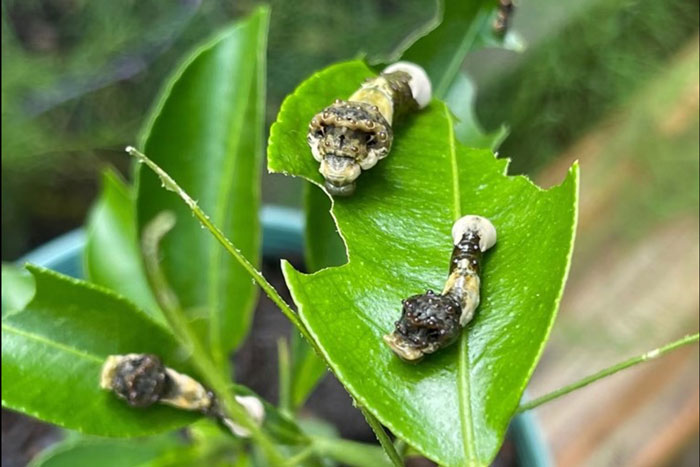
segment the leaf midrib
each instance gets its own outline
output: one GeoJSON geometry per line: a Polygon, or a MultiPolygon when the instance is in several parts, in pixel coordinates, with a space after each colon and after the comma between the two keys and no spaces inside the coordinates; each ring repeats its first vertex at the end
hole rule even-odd
{"type": "Polygon", "coordinates": [[[15,327],[3,322],[2,325],[2,329],[8,332],[13,333],[22,337],[33,340],[54,348],[70,353],[87,360],[101,364],[103,359],[59,342],[48,339],[45,337],[37,334],[31,333],[15,327]]]}
{"type": "MultiPolygon", "coordinates": [[[[221,347],[221,338],[220,301],[221,263],[226,255],[224,250],[213,240],[210,244],[210,265],[209,310],[210,334],[209,338],[211,347],[211,352],[215,356],[215,360],[220,363],[226,358],[221,347]]],[[[227,216],[226,208],[230,206],[226,201],[233,187],[235,174],[239,161],[239,148],[244,125],[244,118],[235,118],[236,112],[231,111],[227,118],[233,120],[231,131],[232,135],[226,145],[226,153],[234,153],[234,156],[225,159],[224,173],[232,173],[231,177],[225,177],[220,187],[216,204],[217,208],[212,219],[219,225],[225,226],[224,222],[227,216]]],[[[240,87],[246,89],[245,94],[249,96],[252,92],[253,76],[257,71],[257,65],[253,72],[245,77],[246,81],[245,86],[240,87]]],[[[251,104],[247,99],[245,109],[251,104]]]]}
{"type": "MultiPolygon", "coordinates": [[[[265,49],[267,30],[267,16],[264,9],[258,9],[256,13],[230,30],[229,34],[236,30],[247,30],[247,41],[254,44],[254,52],[244,54],[246,60],[252,60],[255,64],[252,70],[244,76],[241,85],[233,89],[233,94],[242,93],[248,96],[242,109],[230,110],[226,118],[229,122],[230,136],[224,144],[226,152],[235,156],[225,158],[224,172],[232,175],[224,178],[219,187],[213,219],[218,225],[226,227],[235,213],[229,212],[227,202],[235,184],[234,180],[241,162],[241,141],[247,121],[246,115],[252,106],[259,115],[261,111],[260,101],[264,99],[264,69],[265,49]],[[251,95],[258,97],[250,101],[251,95]],[[237,119],[236,115],[243,116],[237,119]]],[[[212,356],[217,364],[225,366],[229,347],[223,347],[222,343],[226,330],[222,328],[221,314],[228,310],[220,310],[221,296],[222,264],[228,256],[216,242],[212,242],[209,252],[209,283],[207,300],[209,321],[208,339],[212,356]]],[[[260,131],[264,118],[260,115],[252,122],[257,134],[253,157],[257,168],[260,161],[256,156],[260,149],[260,131]]],[[[249,293],[245,303],[240,305],[242,310],[250,310],[256,299],[255,293],[249,293]]],[[[252,184],[249,190],[255,190],[256,185],[252,184]]]]}
{"type": "MultiPolygon", "coordinates": [[[[460,421],[465,458],[469,460],[469,465],[475,465],[475,446],[471,400],[470,364],[469,359],[468,332],[465,328],[460,337],[458,359],[458,392],[460,421]]],[[[461,209],[461,195],[460,191],[454,129],[454,123],[447,106],[443,106],[448,124],[448,138],[450,154],[453,200],[453,208],[454,222],[462,216],[461,209]]]]}
{"type": "Polygon", "coordinates": [[[480,8],[475,17],[471,26],[467,30],[465,35],[460,43],[456,53],[453,55],[435,90],[435,98],[444,99],[449,87],[453,82],[461,64],[463,63],[467,52],[473,48],[472,46],[476,40],[478,33],[481,28],[482,24],[486,19],[486,16],[480,8]]]}

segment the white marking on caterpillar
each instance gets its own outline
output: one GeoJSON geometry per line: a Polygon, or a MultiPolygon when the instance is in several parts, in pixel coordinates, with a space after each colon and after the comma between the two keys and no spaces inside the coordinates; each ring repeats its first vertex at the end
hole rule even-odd
{"type": "Polygon", "coordinates": [[[418,104],[420,109],[425,108],[430,102],[432,98],[432,87],[431,82],[427,74],[423,68],[413,63],[409,62],[401,61],[388,66],[382,73],[391,73],[397,71],[404,71],[410,75],[409,85],[411,89],[413,97],[418,104]]]}

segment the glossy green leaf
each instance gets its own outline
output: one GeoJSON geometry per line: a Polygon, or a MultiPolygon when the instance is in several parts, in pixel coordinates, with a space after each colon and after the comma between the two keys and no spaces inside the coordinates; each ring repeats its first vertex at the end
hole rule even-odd
{"type": "Polygon", "coordinates": [[[426,71],[431,80],[433,87],[433,95],[438,98],[444,98],[458,73],[467,54],[480,45],[494,45],[502,42],[493,35],[491,28],[497,7],[497,2],[492,0],[476,0],[472,1],[452,0],[446,0],[441,4],[442,20],[437,27],[424,36],[419,38],[404,50],[400,58],[421,65],[426,71]]]}
{"type": "Polygon", "coordinates": [[[304,236],[305,243],[304,254],[305,264],[308,270],[313,272],[329,266],[338,266],[347,262],[347,258],[344,245],[339,235],[330,213],[331,204],[329,198],[321,192],[305,183],[304,188],[304,208],[306,220],[304,236]]]}
{"type": "MultiPolygon", "coordinates": [[[[487,465],[497,453],[510,420],[544,346],[557,309],[569,263],[576,219],[578,170],[574,166],[562,185],[543,192],[524,177],[506,177],[506,161],[496,159],[489,150],[468,149],[455,141],[452,117],[444,104],[436,101],[397,129],[391,155],[361,176],[354,196],[334,200],[333,213],[347,245],[349,261],[347,265],[324,269],[310,275],[299,273],[285,262],[283,271],[301,317],[335,373],[356,400],[396,434],[430,458],[447,465],[487,465]],[[452,246],[450,231],[454,220],[464,214],[481,214],[491,219],[500,234],[497,245],[487,253],[483,267],[482,302],[476,317],[457,344],[413,366],[399,361],[382,341],[400,315],[401,299],[430,288],[440,290],[445,282],[452,246]]],[[[270,170],[301,176],[319,185],[323,182],[305,140],[307,123],[315,113],[336,98],[346,98],[372,72],[360,61],[332,66],[307,80],[285,101],[271,132],[267,158],[270,170]]]]}
{"type": "MultiPolygon", "coordinates": [[[[212,215],[212,219],[254,265],[260,265],[260,227],[258,218],[265,88],[265,51],[269,10],[260,8],[248,18],[237,23],[197,50],[173,76],[155,110],[142,145],[148,155],[182,184],[204,209],[212,215]]],[[[187,207],[161,187],[159,179],[148,171],[140,171],[137,195],[138,232],[162,210],[171,210],[177,215],[177,225],[162,242],[163,269],[185,310],[192,319],[205,316],[209,324],[208,343],[216,363],[223,364],[229,352],[241,342],[249,328],[257,292],[245,270],[204,232],[187,207]]]]}
{"type": "Polygon", "coordinates": [[[113,467],[138,466],[145,467],[169,451],[180,448],[184,444],[173,433],[149,438],[124,440],[120,439],[81,437],[60,442],[48,449],[30,463],[30,467],[113,467]]]}
{"type": "MultiPolygon", "coordinates": [[[[455,133],[458,140],[467,146],[496,148],[508,134],[505,127],[488,134],[482,130],[474,115],[474,88],[468,78],[459,70],[468,52],[481,45],[502,45],[502,40],[494,36],[491,27],[495,12],[495,3],[489,1],[465,2],[457,0],[438,1],[438,13],[435,21],[427,30],[411,34],[396,53],[394,59],[402,58],[423,65],[433,81],[435,96],[445,98],[446,102],[457,118],[455,124],[455,133]]],[[[338,266],[347,263],[345,247],[330,213],[330,200],[322,192],[307,185],[304,189],[304,205],[306,217],[305,242],[305,259],[307,268],[311,273],[329,266],[338,266]]],[[[310,393],[325,372],[325,363],[301,344],[298,349],[303,350],[300,361],[309,375],[299,381],[310,393]]]]}
{"type": "Polygon", "coordinates": [[[102,176],[102,190],[99,198],[91,210],[87,224],[87,239],[84,252],[85,258],[85,270],[89,281],[110,289],[131,300],[158,322],[165,324],[165,319],[149,287],[141,257],[136,228],[135,200],[131,190],[113,170],[106,170],[102,176]]]}
{"type": "Polygon", "coordinates": [[[35,289],[34,280],[30,273],[24,268],[9,264],[2,263],[2,318],[9,314],[22,310],[33,297],[35,289]]]}
{"type": "Polygon", "coordinates": [[[198,415],[159,405],[141,410],[131,408],[112,394],[99,388],[99,377],[102,364],[108,355],[131,353],[154,353],[160,356],[166,365],[191,374],[191,369],[185,365],[185,355],[172,335],[129,302],[108,290],[34,266],[27,266],[36,283],[36,295],[23,311],[9,315],[2,322],[2,405],[58,425],[85,433],[106,436],[139,436],[180,427],[197,419],[198,415]]]}

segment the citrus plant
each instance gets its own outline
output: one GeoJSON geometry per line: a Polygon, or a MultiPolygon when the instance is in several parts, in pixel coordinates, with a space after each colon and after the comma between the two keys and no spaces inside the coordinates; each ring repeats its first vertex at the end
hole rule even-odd
{"type": "MultiPolygon", "coordinates": [[[[505,132],[487,134],[479,128],[471,112],[472,87],[460,69],[466,53],[481,46],[505,43],[491,28],[498,11],[494,2],[449,2],[428,34],[411,36],[392,56],[369,63],[357,60],[332,65],[305,80],[284,102],[270,133],[267,151],[269,170],[306,179],[306,255],[311,274],[301,273],[283,260],[282,267],[296,310],[260,274],[260,175],[264,148],[265,56],[269,10],[261,8],[201,46],[173,73],[146,123],[137,149],[128,148],[137,161],[133,186],[106,170],[101,195],[90,214],[84,260],[87,280],[77,280],[30,264],[25,270],[3,266],[2,405],[77,432],[37,461],[36,465],[71,465],[109,460],[114,465],[193,465],[236,459],[237,465],[316,465],[331,460],[350,465],[403,465],[402,454],[383,427],[419,453],[443,465],[488,465],[496,456],[514,414],[550,399],[519,405],[554,321],[570,262],[576,223],[579,168],[575,164],[560,185],[544,191],[522,176],[507,176],[507,162],[492,153],[505,132]],[[436,97],[429,106],[398,125],[391,155],[362,177],[353,197],[332,199],[321,189],[323,181],[306,143],[307,124],[314,114],[338,97],[348,97],[364,79],[376,75],[376,65],[400,58],[422,64],[433,82],[436,97]],[[442,285],[452,245],[449,233],[453,222],[469,212],[489,217],[498,228],[499,242],[485,259],[481,303],[474,321],[463,331],[458,343],[414,366],[400,361],[381,340],[399,316],[401,298],[442,285]],[[101,368],[109,355],[155,353],[167,367],[191,376],[213,391],[226,417],[246,430],[235,437],[202,415],[158,404],[144,410],[133,409],[99,386],[101,368]],[[247,337],[260,286],[295,326],[292,351],[282,346],[283,398],[278,407],[263,400],[264,416],[260,423],[237,396],[257,397],[250,389],[232,383],[229,357],[247,337]],[[338,439],[309,425],[298,412],[328,367],[350,393],[383,447],[338,439]],[[188,426],[189,441],[174,435],[174,430],[188,426]],[[146,437],[132,442],[109,438],[146,437]]],[[[697,335],[610,369],[608,374],[698,339],[697,335]]],[[[560,395],[603,376],[596,375],[555,393],[560,395]]]]}

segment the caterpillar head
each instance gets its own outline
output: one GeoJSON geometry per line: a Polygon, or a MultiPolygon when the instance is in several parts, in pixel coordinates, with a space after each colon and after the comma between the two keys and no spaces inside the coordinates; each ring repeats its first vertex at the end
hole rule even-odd
{"type": "Polygon", "coordinates": [[[377,107],[366,103],[337,100],[333,104],[314,116],[309,125],[307,140],[314,158],[321,164],[319,170],[324,177],[327,190],[334,195],[349,195],[354,191],[355,183],[362,170],[368,170],[389,153],[393,135],[391,128],[379,111],[377,107]]]}
{"type": "Polygon", "coordinates": [[[436,294],[429,289],[425,294],[412,296],[402,301],[403,305],[402,316],[395,324],[395,329],[392,334],[384,336],[384,340],[397,355],[404,360],[412,362],[417,362],[425,356],[453,343],[459,335],[461,328],[459,322],[461,311],[460,305],[452,296],[436,294]]]}

